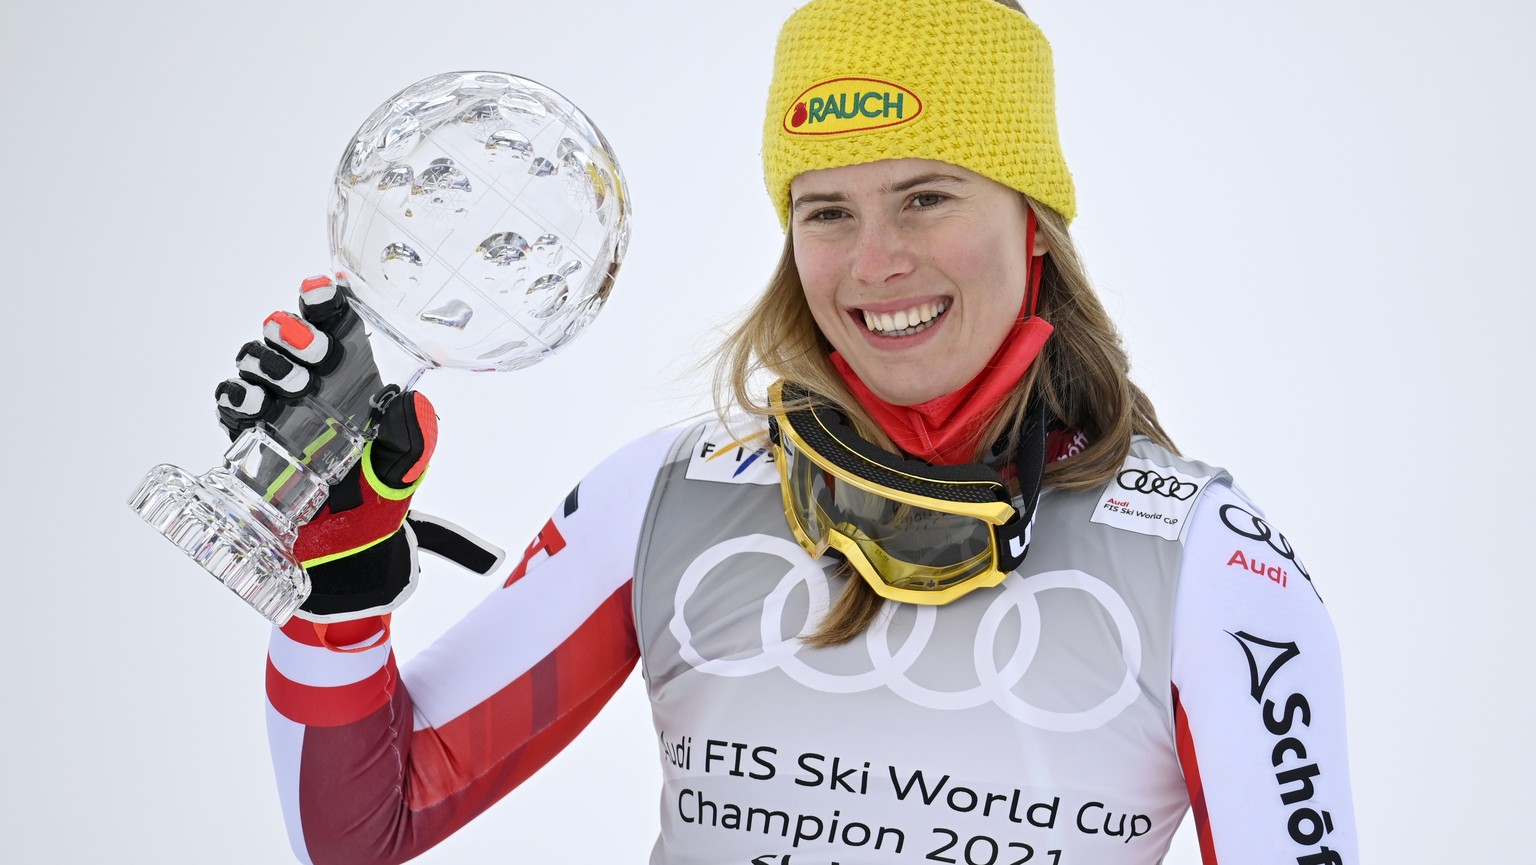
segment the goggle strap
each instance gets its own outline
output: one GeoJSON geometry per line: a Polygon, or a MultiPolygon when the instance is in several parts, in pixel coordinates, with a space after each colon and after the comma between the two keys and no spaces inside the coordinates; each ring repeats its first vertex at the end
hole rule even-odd
{"type": "Polygon", "coordinates": [[[1022,516],[1009,523],[994,529],[997,546],[998,571],[1009,573],[1015,570],[1023,563],[1028,551],[1033,517],[1032,513],[1027,516],[1022,516]]]}
{"type": "Polygon", "coordinates": [[[1038,504],[1046,461],[1048,434],[1047,412],[1043,400],[1035,399],[1028,406],[1029,419],[1015,451],[1014,465],[1023,505],[1018,518],[1011,523],[995,528],[999,571],[1012,572],[1022,564],[1027,554],[1031,538],[1031,531],[1038,504]]]}
{"type": "MultiPolygon", "coordinates": [[[[809,407],[771,416],[770,438],[783,435],[782,425],[787,424],[803,442],[805,447],[817,452],[823,460],[878,484],[897,486],[907,480],[927,489],[915,489],[919,494],[938,499],[947,498],[944,487],[968,486],[973,490],[987,490],[972,494],[988,501],[995,495],[1006,501],[1007,492],[996,488],[996,472],[978,464],[934,465],[916,457],[888,452],[859,436],[845,414],[824,402],[819,402],[809,407]]],[[[795,383],[782,381],[776,404],[771,396],[770,402],[776,412],[782,411],[782,405],[814,396],[795,383]]]]}

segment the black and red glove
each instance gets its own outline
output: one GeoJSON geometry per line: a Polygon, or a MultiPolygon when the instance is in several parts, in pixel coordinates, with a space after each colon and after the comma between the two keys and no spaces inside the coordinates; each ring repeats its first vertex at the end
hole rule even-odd
{"type": "Polygon", "coordinates": [[[418,548],[433,552],[477,573],[492,573],[505,557],[501,550],[445,521],[409,510],[412,496],[420,485],[437,443],[437,417],[426,395],[381,385],[363,325],[351,305],[345,280],[314,277],[303,282],[299,314],[275,312],[264,323],[263,340],[246,343],[235,358],[240,377],[220,383],[215,393],[220,421],[233,437],[248,427],[278,418],[288,405],[307,396],[317,396],[360,427],[366,426],[374,433],[352,471],[332,485],[323,507],[299,532],[294,553],[310,577],[312,591],[295,616],[324,624],[384,614],[401,605],[415,587],[418,548]]]}

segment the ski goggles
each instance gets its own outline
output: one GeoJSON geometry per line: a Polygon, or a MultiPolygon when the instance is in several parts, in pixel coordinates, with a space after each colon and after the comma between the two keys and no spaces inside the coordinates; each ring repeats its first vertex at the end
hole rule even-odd
{"type": "Polygon", "coordinates": [[[770,387],[770,431],[788,523],[799,544],[812,556],[821,556],[831,549],[839,552],[880,596],[896,601],[932,605],[946,604],[976,589],[995,586],[1021,563],[1027,550],[1034,499],[1026,517],[1014,506],[1006,484],[994,470],[982,465],[936,466],[889,452],[860,437],[843,415],[797,385],[780,380],[770,387]]]}

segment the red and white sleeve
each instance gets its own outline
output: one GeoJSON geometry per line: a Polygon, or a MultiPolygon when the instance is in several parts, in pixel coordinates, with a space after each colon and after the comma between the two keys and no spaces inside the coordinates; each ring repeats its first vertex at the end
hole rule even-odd
{"type": "Polygon", "coordinates": [[[267,679],[269,737],[285,818],[295,853],[303,862],[400,862],[441,841],[523,781],[569,743],[606,703],[639,659],[630,599],[635,552],[655,477],[678,431],[669,429],[637,441],[606,460],[561,503],[499,589],[415,659],[398,667],[380,617],[329,627],[322,640],[357,651],[341,652],[324,646],[312,623],[296,620],[272,634],[267,679]]]}

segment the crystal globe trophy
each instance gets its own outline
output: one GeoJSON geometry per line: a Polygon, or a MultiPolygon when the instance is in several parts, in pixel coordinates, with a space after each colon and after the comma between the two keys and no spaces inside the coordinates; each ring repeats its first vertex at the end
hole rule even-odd
{"type": "MultiPolygon", "coordinates": [[[[610,145],[585,115],[559,93],[532,81],[499,72],[458,72],[432,76],[395,94],[362,124],[340,159],[330,196],[329,239],[334,263],[354,307],[369,328],[408,355],[416,372],[404,385],[408,390],[427,368],[498,371],[528,367],[560,349],[593,321],[610,292],[628,241],[630,212],[626,187],[610,145]]],[[[346,475],[372,434],[369,421],[380,379],[364,336],[337,372],[327,376],[320,390],[286,406],[276,419],[244,431],[224,455],[223,464],[197,477],[173,465],[155,466],[130,497],[129,505],[163,535],[269,620],[284,624],[309,595],[309,579],[292,552],[298,529],[320,509],[331,484],[346,475]]]]}

